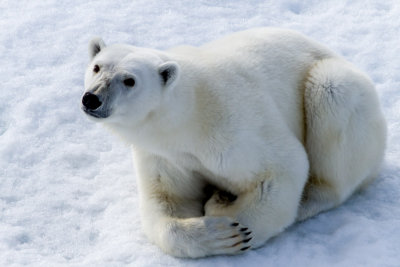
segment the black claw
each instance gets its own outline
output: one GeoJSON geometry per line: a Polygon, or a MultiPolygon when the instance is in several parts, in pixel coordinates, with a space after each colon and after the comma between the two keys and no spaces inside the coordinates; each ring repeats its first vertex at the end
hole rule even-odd
{"type": "Polygon", "coordinates": [[[245,228],[241,228],[240,231],[243,232],[249,229],[246,227],[245,228]]]}
{"type": "Polygon", "coordinates": [[[251,231],[243,234],[247,236],[250,235],[252,232],[251,231]]]}
{"type": "Polygon", "coordinates": [[[243,240],[243,243],[247,243],[248,242],[253,238],[251,237],[245,240],[243,240]]]}
{"type": "Polygon", "coordinates": [[[231,246],[234,247],[239,245],[243,242],[238,242],[234,244],[231,246]]]}
{"type": "Polygon", "coordinates": [[[239,250],[244,251],[250,248],[250,246],[246,246],[248,247],[245,247],[239,250]]]}
{"type": "Polygon", "coordinates": [[[231,226],[235,227],[239,225],[239,223],[235,222],[236,223],[232,223],[231,226]]]}

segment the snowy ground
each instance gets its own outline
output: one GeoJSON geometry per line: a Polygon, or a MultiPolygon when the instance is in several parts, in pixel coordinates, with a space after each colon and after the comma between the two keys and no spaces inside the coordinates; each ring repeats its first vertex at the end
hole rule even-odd
{"type": "Polygon", "coordinates": [[[0,266],[158,266],[400,266],[400,79],[400,1],[394,0],[263,1],[203,1],[157,1],[153,0],[115,1],[57,1],[21,1],[1,0],[0,5],[0,194],[0,266]],[[89,121],[79,109],[80,97],[83,91],[83,74],[88,61],[87,44],[93,35],[101,35],[107,43],[122,42],[161,49],[180,44],[198,45],[228,33],[257,26],[279,26],[298,30],[324,43],[347,58],[369,74],[377,85],[389,126],[389,141],[386,159],[379,179],[365,191],[354,196],[345,205],[300,224],[294,225],[259,249],[234,257],[221,256],[197,260],[182,260],[165,255],[155,246],[149,243],[140,229],[136,183],[132,170],[129,148],[101,127],[89,121]]]}

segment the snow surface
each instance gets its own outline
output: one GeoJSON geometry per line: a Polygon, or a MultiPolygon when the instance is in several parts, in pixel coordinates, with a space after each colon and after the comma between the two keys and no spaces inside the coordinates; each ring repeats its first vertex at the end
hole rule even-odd
{"type": "Polygon", "coordinates": [[[116,1],[66,0],[21,1],[1,0],[0,8],[0,266],[287,266],[400,266],[400,111],[400,1],[392,0],[260,1],[231,1],[227,0],[209,1],[158,1],[154,0],[116,1]],[[376,84],[389,125],[389,140],[386,158],[379,179],[364,191],[355,195],[341,207],[291,227],[259,249],[237,256],[221,256],[196,260],[178,259],[164,254],[147,240],[140,228],[136,182],[133,172],[129,148],[102,127],[89,121],[80,110],[79,104],[83,89],[83,75],[88,62],[87,45],[92,36],[99,35],[108,43],[121,42],[162,49],[181,44],[198,45],[229,33],[258,26],[277,26],[298,30],[329,46],[367,72],[376,84]]]}

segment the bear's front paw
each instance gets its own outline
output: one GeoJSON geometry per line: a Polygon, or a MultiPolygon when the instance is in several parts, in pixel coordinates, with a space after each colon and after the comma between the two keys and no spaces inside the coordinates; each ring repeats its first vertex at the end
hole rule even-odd
{"type": "Polygon", "coordinates": [[[205,217],[204,222],[206,229],[206,233],[203,237],[203,243],[209,246],[211,250],[213,255],[222,254],[234,254],[241,253],[251,248],[252,232],[246,227],[228,217],[205,217]]]}
{"type": "Polygon", "coordinates": [[[180,257],[188,257],[195,258],[214,255],[230,254],[230,255],[244,252],[251,248],[252,232],[246,227],[228,217],[222,217],[207,216],[201,217],[184,219],[173,222],[169,227],[166,238],[161,247],[168,253],[180,257]]]}

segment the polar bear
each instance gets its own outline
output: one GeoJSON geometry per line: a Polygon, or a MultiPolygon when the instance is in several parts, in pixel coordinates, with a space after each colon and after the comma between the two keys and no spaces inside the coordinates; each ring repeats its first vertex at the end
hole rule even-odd
{"type": "Polygon", "coordinates": [[[92,119],[103,124],[132,145],[134,162],[139,190],[142,227],[147,236],[165,252],[178,257],[199,257],[222,254],[237,254],[258,247],[296,221],[300,221],[341,204],[356,190],[376,177],[383,158],[386,140],[386,125],[374,86],[368,77],[342,58],[323,46],[294,31],[271,28],[258,28],[237,33],[198,47],[183,46],[164,51],[119,44],[106,46],[100,38],[93,39],[89,46],[91,61],[85,75],[85,90],[82,100],[82,110],[92,119]]]}

